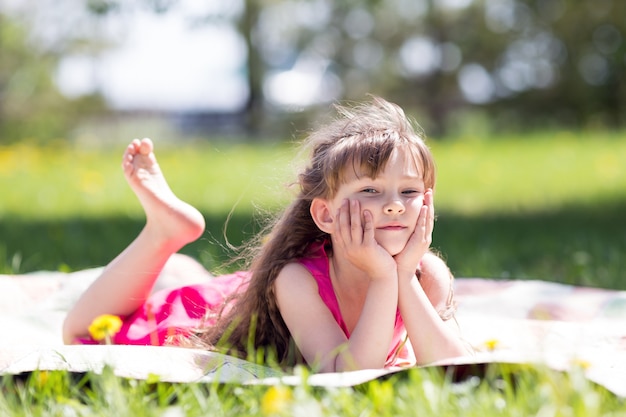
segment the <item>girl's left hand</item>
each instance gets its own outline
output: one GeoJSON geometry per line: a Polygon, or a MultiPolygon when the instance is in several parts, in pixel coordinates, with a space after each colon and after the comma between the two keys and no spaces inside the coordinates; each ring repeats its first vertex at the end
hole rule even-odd
{"type": "Polygon", "coordinates": [[[394,257],[397,265],[399,277],[413,277],[423,256],[428,250],[432,242],[432,234],[434,226],[434,212],[433,193],[432,189],[428,189],[424,194],[423,203],[417,220],[415,229],[408,241],[404,249],[394,257]]]}
{"type": "Polygon", "coordinates": [[[359,200],[344,200],[336,216],[335,229],[332,235],[333,241],[333,248],[357,268],[367,273],[371,278],[376,279],[389,276],[389,272],[396,266],[394,260],[386,250],[378,244],[374,237],[374,229],[372,215],[368,210],[361,212],[359,200]]]}

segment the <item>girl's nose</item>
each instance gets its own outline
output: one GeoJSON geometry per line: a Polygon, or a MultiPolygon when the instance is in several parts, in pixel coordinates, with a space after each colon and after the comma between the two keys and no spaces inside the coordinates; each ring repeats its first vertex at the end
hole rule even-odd
{"type": "Polygon", "coordinates": [[[400,201],[396,199],[393,199],[385,204],[384,209],[383,209],[386,214],[402,214],[405,210],[404,204],[400,201]]]}

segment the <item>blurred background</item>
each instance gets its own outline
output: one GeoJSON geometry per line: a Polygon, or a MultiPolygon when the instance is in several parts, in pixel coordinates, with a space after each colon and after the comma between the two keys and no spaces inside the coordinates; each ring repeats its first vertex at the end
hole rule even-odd
{"type": "Polygon", "coordinates": [[[0,140],[4,143],[28,139],[42,141],[54,138],[107,140],[113,132],[100,134],[84,124],[165,123],[181,136],[227,134],[282,138],[292,133],[294,126],[306,125],[312,114],[336,100],[360,100],[370,92],[399,103],[418,119],[430,136],[441,137],[471,128],[506,131],[534,128],[617,128],[625,124],[626,72],[626,4],[620,1],[602,0],[568,2],[564,0],[369,0],[336,2],[325,0],[3,0],[0,12],[0,140]]]}
{"type": "MultiPolygon", "coordinates": [[[[169,147],[171,179],[208,218],[211,233],[218,240],[229,211],[238,240],[253,216],[255,202],[275,208],[283,201],[249,178],[260,175],[263,185],[288,176],[277,170],[294,159],[289,143],[329,113],[331,102],[361,100],[374,93],[399,104],[425,128],[439,168],[438,202],[439,216],[435,242],[457,275],[549,279],[580,284],[620,287],[624,274],[626,186],[624,125],[626,118],[626,2],[615,0],[344,0],[3,0],[0,4],[0,184],[2,188],[0,219],[4,270],[75,269],[106,263],[141,228],[141,214],[132,198],[115,187],[126,190],[118,170],[119,152],[130,138],[148,136],[169,147]],[[125,234],[109,238],[112,228],[98,229],[98,224],[117,225],[125,234]],[[243,190],[218,205],[215,198],[235,188],[243,190]],[[203,189],[218,183],[225,189],[207,194],[203,189]],[[227,165],[209,182],[211,167],[227,165]],[[198,170],[204,172],[201,184],[189,177],[198,170]]],[[[217,262],[203,245],[189,250],[212,268],[217,262]]]]}

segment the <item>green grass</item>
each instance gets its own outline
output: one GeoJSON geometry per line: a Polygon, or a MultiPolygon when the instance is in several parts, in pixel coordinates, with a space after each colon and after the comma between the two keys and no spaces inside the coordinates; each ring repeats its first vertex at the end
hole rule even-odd
{"type": "Polygon", "coordinates": [[[3,377],[0,401],[0,414],[15,416],[192,416],[343,416],[456,416],[479,417],[497,415],[522,416],[540,415],[592,417],[622,415],[626,410],[624,401],[584,378],[581,371],[576,369],[566,374],[543,368],[520,365],[492,365],[487,368],[466,374],[461,378],[439,369],[415,369],[351,388],[314,388],[304,383],[294,387],[243,386],[226,384],[173,384],[155,381],[138,381],[114,377],[110,369],[105,369],[102,375],[73,375],[63,372],[37,372],[17,378],[3,377]]]}
{"type": "MultiPolygon", "coordinates": [[[[0,203],[0,216],[29,220],[49,220],[78,218],[94,218],[116,216],[138,217],[142,215],[140,206],[124,180],[120,166],[123,149],[87,149],[75,148],[60,145],[42,148],[25,145],[0,147],[0,185],[4,191],[0,203]]],[[[233,209],[249,214],[252,210],[252,203],[257,203],[269,208],[275,208],[279,203],[276,198],[287,177],[287,170],[292,158],[292,152],[290,146],[266,143],[262,146],[211,144],[205,142],[201,144],[176,146],[170,143],[163,146],[157,143],[158,158],[172,188],[185,200],[211,215],[224,215],[233,209]]]]}
{"type": "MultiPolygon", "coordinates": [[[[438,180],[435,200],[438,214],[433,246],[446,258],[455,275],[521,279],[541,279],[573,284],[625,289],[623,272],[626,268],[626,223],[622,220],[626,207],[626,166],[620,159],[626,152],[626,136],[622,133],[565,133],[561,132],[485,140],[470,138],[430,142],[438,167],[438,180]]],[[[73,270],[105,264],[130,242],[144,224],[141,208],[124,181],[119,165],[122,149],[91,150],[62,146],[39,148],[18,145],[0,149],[0,189],[5,190],[0,201],[0,271],[26,272],[41,269],[73,270]]],[[[182,250],[202,261],[210,270],[218,269],[233,253],[225,249],[226,240],[238,245],[258,230],[258,220],[285,203],[292,191],[286,187],[292,178],[294,146],[265,143],[253,145],[206,143],[157,144],[159,160],[175,192],[201,210],[207,219],[208,229],[202,239],[182,250]]]]}
{"type": "Polygon", "coordinates": [[[545,133],[521,137],[503,138],[479,141],[468,138],[451,142],[435,142],[431,143],[438,167],[438,182],[437,205],[444,210],[464,215],[483,216],[490,214],[506,214],[529,215],[540,213],[560,211],[571,206],[584,206],[592,210],[601,210],[604,204],[624,203],[626,199],[626,166],[622,157],[626,154],[626,133],[581,133],[577,135],[563,132],[552,134],[545,133]]]}
{"type": "Polygon", "coordinates": [[[540,279],[580,285],[625,289],[624,279],[626,244],[626,222],[623,217],[626,210],[626,166],[621,155],[626,155],[626,135],[622,133],[582,134],[561,133],[536,135],[523,138],[504,138],[482,141],[467,139],[463,141],[434,143],[432,147],[438,164],[439,174],[435,201],[439,214],[434,235],[434,245],[446,256],[451,267],[458,276],[482,276],[500,278],[540,279]]]}
{"type": "MultiPolygon", "coordinates": [[[[543,133],[522,138],[461,139],[430,143],[439,169],[436,201],[438,215],[433,246],[440,250],[457,276],[537,279],[624,289],[626,238],[626,170],[622,155],[626,155],[626,135],[618,133],[554,134],[543,133]]],[[[177,384],[116,378],[108,371],[101,375],[71,375],[63,372],[41,373],[3,378],[0,384],[0,415],[33,416],[143,415],[147,416],[264,415],[303,416],[390,416],[409,415],[474,416],[507,415],[602,416],[626,414],[626,402],[584,378],[581,370],[558,372],[539,367],[492,365],[484,369],[471,369],[467,377],[458,380],[438,369],[417,369],[352,388],[324,389],[301,386],[281,390],[260,386],[177,384]]],[[[43,149],[17,145],[0,149],[0,272],[26,272],[41,269],[73,270],[105,264],[129,243],[143,225],[142,210],[125,183],[119,166],[122,149],[89,150],[59,146],[43,149]]],[[[158,144],[161,164],[176,194],[200,208],[207,220],[207,232],[201,240],[183,249],[214,270],[232,253],[223,248],[225,236],[236,245],[258,230],[259,207],[270,211],[283,205],[288,195],[283,188],[290,178],[293,148],[287,145],[158,144]],[[222,230],[231,213],[226,234],[222,230]]]]}

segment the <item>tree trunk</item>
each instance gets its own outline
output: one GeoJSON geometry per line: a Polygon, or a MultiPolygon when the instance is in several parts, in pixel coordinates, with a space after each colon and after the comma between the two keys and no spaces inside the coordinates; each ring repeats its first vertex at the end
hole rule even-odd
{"type": "Polygon", "coordinates": [[[263,110],[263,93],[262,89],[264,69],[262,60],[254,43],[254,34],[256,23],[258,19],[260,8],[258,0],[245,0],[245,7],[244,14],[241,20],[241,32],[245,39],[247,51],[247,66],[248,72],[247,77],[248,81],[249,95],[246,107],[246,130],[249,135],[254,136],[260,134],[264,117],[263,110]]]}

